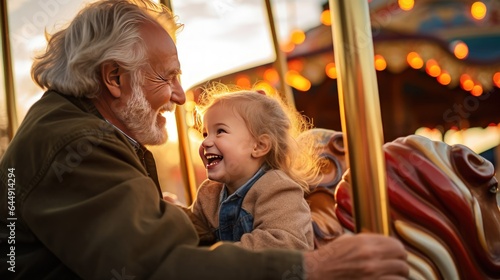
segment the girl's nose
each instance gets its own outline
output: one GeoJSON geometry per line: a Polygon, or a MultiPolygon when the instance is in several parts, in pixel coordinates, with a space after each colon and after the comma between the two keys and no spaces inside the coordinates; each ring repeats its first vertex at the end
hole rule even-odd
{"type": "Polygon", "coordinates": [[[211,141],[209,137],[207,137],[202,141],[201,146],[205,148],[209,147],[213,145],[213,141],[211,141]]]}

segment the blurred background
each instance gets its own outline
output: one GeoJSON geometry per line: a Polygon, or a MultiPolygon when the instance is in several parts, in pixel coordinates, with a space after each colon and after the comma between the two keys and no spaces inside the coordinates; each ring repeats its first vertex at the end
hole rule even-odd
{"type": "MultiPolygon", "coordinates": [[[[386,142],[411,134],[418,134],[450,144],[462,143],[497,164],[500,128],[500,1],[496,0],[367,0],[369,7],[375,55],[374,59],[379,90],[384,138],[386,142]]],[[[192,128],[194,124],[192,111],[203,87],[212,81],[236,84],[243,88],[260,87],[269,92],[284,92],[279,79],[284,80],[292,95],[296,109],[311,118],[316,127],[341,131],[335,61],[328,1],[320,0],[270,0],[279,45],[274,47],[265,0],[170,0],[170,4],[184,26],[176,39],[183,74],[181,80],[189,99],[184,107],[188,138],[197,184],[205,178],[205,171],[198,157],[199,134],[192,128]],[[276,48],[285,56],[286,68],[282,70],[275,68],[276,48]]],[[[1,12],[7,16],[13,87],[6,90],[6,55],[2,57],[0,100],[0,157],[8,145],[12,126],[9,121],[7,96],[15,97],[14,104],[16,120],[19,124],[29,108],[44,93],[31,81],[30,70],[33,56],[45,48],[44,32],[52,33],[65,26],[82,7],[92,1],[60,0],[6,0],[6,9],[1,12]]],[[[170,141],[164,145],[151,148],[156,158],[162,188],[179,196],[181,203],[188,200],[180,166],[181,162],[175,115],[168,114],[167,126],[170,141]]],[[[6,53],[5,43],[1,50],[6,53]]]]}

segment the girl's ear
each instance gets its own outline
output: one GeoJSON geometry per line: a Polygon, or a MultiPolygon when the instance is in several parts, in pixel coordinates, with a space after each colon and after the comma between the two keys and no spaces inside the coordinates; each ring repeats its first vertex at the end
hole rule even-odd
{"type": "Polygon", "coordinates": [[[270,135],[264,134],[258,137],[256,144],[252,152],[252,156],[255,158],[263,157],[264,156],[270,151],[271,147],[271,140],[269,136],[270,135]]]}
{"type": "Polygon", "coordinates": [[[102,80],[105,86],[109,91],[114,98],[118,98],[121,96],[120,77],[119,70],[119,65],[115,62],[106,62],[101,65],[101,70],[102,80]]]}

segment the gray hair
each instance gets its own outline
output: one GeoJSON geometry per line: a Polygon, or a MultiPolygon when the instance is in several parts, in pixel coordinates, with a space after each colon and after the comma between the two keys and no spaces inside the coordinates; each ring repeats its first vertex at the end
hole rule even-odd
{"type": "Polygon", "coordinates": [[[103,62],[112,61],[116,62],[126,70],[133,72],[138,71],[147,61],[146,47],[139,33],[139,26],[143,23],[150,21],[159,23],[175,41],[175,34],[182,26],[167,7],[145,0],[106,0],[90,4],[80,11],[67,28],[57,32],[50,37],[46,34],[48,44],[46,52],[35,58],[31,71],[32,78],[42,89],[54,90],[67,95],[91,98],[95,97],[101,90],[100,75],[100,67],[103,62]]]}

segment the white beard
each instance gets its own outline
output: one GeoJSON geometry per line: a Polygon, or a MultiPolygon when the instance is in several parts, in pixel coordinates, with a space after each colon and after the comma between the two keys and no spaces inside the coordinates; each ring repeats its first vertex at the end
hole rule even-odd
{"type": "Polygon", "coordinates": [[[132,90],[132,96],[127,102],[125,107],[121,109],[114,109],[116,115],[120,120],[135,137],[138,142],[144,145],[159,145],[165,143],[168,138],[167,132],[165,126],[162,126],[157,123],[157,118],[160,111],[170,111],[175,108],[175,104],[169,102],[154,112],[145,96],[143,91],[136,81],[133,81],[132,90]]]}

